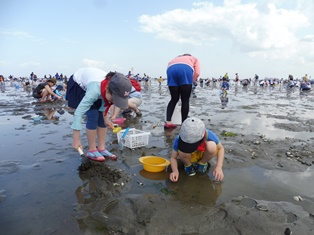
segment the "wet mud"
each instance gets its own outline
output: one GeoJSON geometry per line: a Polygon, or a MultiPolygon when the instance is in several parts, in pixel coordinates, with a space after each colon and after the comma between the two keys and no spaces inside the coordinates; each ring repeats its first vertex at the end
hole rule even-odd
{"type": "MultiPolygon", "coordinates": [[[[207,175],[186,176],[181,169],[179,182],[174,183],[169,180],[170,169],[164,172],[154,173],[145,172],[138,160],[139,157],[152,155],[169,158],[173,139],[179,132],[179,128],[170,131],[163,129],[165,106],[169,97],[165,84],[159,89],[155,80],[150,86],[143,86],[144,101],[140,108],[143,117],[127,116],[122,128],[130,127],[150,132],[148,146],[132,149],[127,148],[119,149],[117,136],[108,130],[107,141],[108,149],[118,156],[118,161],[107,160],[103,163],[91,162],[81,158],[71,147],[72,133],[70,126],[72,121],[73,110],[68,109],[65,101],[46,103],[37,102],[22,86],[18,91],[11,83],[1,88],[0,101],[1,148],[0,167],[0,225],[5,234],[215,234],[284,234],[287,229],[296,234],[312,234],[314,227],[314,192],[308,182],[313,182],[314,146],[313,126],[314,122],[314,92],[301,93],[297,90],[287,90],[278,86],[274,88],[231,86],[228,97],[220,98],[218,87],[197,87],[194,95],[191,99],[190,116],[197,116],[205,122],[206,126],[217,134],[225,149],[224,171],[225,177],[224,182],[214,182],[212,172],[215,163],[214,159],[207,175]],[[293,195],[302,195],[303,200],[297,202],[293,199],[293,195]],[[291,176],[292,182],[285,181],[285,175],[291,176]],[[37,121],[33,120],[35,115],[43,117],[37,121]]],[[[82,142],[87,143],[85,135],[81,135],[82,142]]]]}

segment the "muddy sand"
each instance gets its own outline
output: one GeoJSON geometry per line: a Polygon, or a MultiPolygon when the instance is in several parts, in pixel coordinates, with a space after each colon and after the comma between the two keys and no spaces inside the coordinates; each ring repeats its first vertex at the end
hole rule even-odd
{"type": "MultiPolygon", "coordinates": [[[[128,116],[122,128],[131,127],[150,133],[148,146],[133,149],[125,148],[118,150],[117,135],[108,130],[107,143],[108,149],[119,157],[118,161],[108,160],[104,163],[87,163],[71,148],[72,134],[70,126],[72,122],[72,111],[67,109],[65,101],[42,104],[33,99],[29,90],[8,83],[1,86],[0,101],[1,148],[0,163],[0,219],[1,233],[6,234],[239,234],[314,234],[314,189],[313,185],[314,127],[314,98],[313,91],[301,93],[297,90],[288,91],[280,86],[273,88],[231,86],[227,99],[220,99],[218,88],[197,86],[195,93],[197,97],[191,98],[190,116],[197,116],[205,122],[206,126],[217,134],[225,148],[224,172],[225,177],[223,182],[215,182],[211,174],[216,160],[212,161],[208,174],[189,177],[182,172],[178,183],[172,183],[169,179],[169,170],[158,173],[146,172],[138,160],[141,156],[155,155],[169,159],[173,140],[180,128],[166,132],[163,127],[165,105],[169,97],[165,83],[160,90],[154,80],[150,86],[143,87],[144,100],[141,107],[142,117],[128,116]],[[36,122],[31,118],[39,114],[44,118],[36,122]]],[[[87,143],[85,135],[81,134],[82,142],[87,143]]]]}

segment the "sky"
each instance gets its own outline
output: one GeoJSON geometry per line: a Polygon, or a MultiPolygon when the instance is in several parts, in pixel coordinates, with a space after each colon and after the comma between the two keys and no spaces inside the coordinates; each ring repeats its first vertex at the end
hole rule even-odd
{"type": "Polygon", "coordinates": [[[131,70],[135,74],[146,74],[152,77],[166,77],[167,63],[178,55],[189,53],[196,57],[200,62],[202,78],[217,78],[227,73],[232,80],[238,72],[240,79],[251,78],[256,74],[261,78],[268,77],[287,78],[290,73],[296,78],[306,75],[314,77],[314,0],[260,0],[256,1],[246,0],[205,1],[191,0],[161,0],[155,1],[141,0],[0,0],[0,72],[3,76],[28,77],[32,71],[39,77],[57,73],[69,76],[79,68],[92,66],[100,68],[107,72],[116,71],[126,74],[131,70]]]}

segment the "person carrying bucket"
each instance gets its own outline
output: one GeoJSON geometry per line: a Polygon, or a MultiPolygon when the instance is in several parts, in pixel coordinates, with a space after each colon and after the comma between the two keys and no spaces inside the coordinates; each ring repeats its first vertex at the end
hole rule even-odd
{"type": "Polygon", "coordinates": [[[189,103],[190,97],[192,90],[192,85],[195,80],[199,77],[200,73],[200,64],[197,58],[189,54],[184,54],[176,57],[168,63],[167,74],[168,87],[170,92],[171,98],[167,106],[166,113],[166,122],[164,128],[166,129],[177,128],[171,121],[172,116],[179,99],[181,99],[181,114],[182,122],[188,117],[189,109],[189,103]]]}
{"type": "Polygon", "coordinates": [[[219,140],[216,134],[206,128],[204,122],[199,119],[195,117],[190,117],[185,120],[182,124],[179,135],[177,135],[175,139],[173,144],[173,148],[170,160],[172,172],[170,175],[170,180],[174,182],[178,181],[179,177],[178,162],[178,157],[182,161],[184,165],[184,169],[187,175],[192,176],[196,174],[196,172],[203,174],[207,172],[208,167],[210,166],[209,162],[213,157],[217,156],[217,162],[213,172],[214,179],[218,181],[222,181],[224,177],[223,171],[222,169],[224,157],[224,148],[222,144],[219,140]]]}
{"type": "Polygon", "coordinates": [[[87,117],[86,130],[89,148],[86,157],[92,160],[102,162],[107,158],[114,160],[118,158],[105,148],[107,129],[108,126],[113,131],[114,125],[110,120],[108,116],[108,112],[111,105],[114,104],[119,108],[124,109],[128,107],[128,97],[132,87],[130,80],[121,73],[113,72],[106,74],[103,70],[96,68],[82,68],[75,72],[70,78],[67,85],[66,99],[68,100],[68,106],[75,109],[73,122],[71,126],[73,130],[73,139],[72,146],[77,150],[82,149],[82,146],[80,138],[80,132],[82,129],[82,120],[85,113],[87,117]],[[98,145],[96,145],[96,136],[97,138],[98,145]]]}

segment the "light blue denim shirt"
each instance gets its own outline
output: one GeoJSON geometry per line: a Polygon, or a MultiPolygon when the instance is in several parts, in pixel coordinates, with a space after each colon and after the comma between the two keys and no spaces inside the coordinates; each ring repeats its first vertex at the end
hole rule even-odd
{"type": "Polygon", "coordinates": [[[136,91],[136,90],[132,85],[132,87],[129,97],[130,98],[136,97],[137,98],[142,99],[142,95],[141,92],[136,91]]]}
{"type": "Polygon", "coordinates": [[[82,130],[82,121],[83,117],[93,104],[93,103],[99,99],[103,100],[102,101],[102,104],[100,109],[98,110],[103,112],[105,111],[104,102],[104,101],[101,96],[100,82],[91,82],[87,84],[86,94],[75,111],[74,116],[73,122],[71,126],[72,129],[77,130],[82,130]]]}

